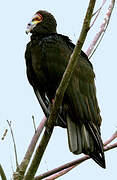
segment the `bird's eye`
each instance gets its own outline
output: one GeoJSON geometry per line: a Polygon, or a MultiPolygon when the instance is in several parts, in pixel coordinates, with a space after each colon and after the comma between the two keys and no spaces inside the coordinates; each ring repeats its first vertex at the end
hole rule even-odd
{"type": "Polygon", "coordinates": [[[32,19],[32,22],[37,21],[41,21],[41,17],[36,17],[32,19]]]}
{"type": "Polygon", "coordinates": [[[40,19],[39,18],[35,18],[35,21],[39,21],[40,19]]]}
{"type": "Polygon", "coordinates": [[[34,14],[36,15],[32,18],[32,22],[36,21],[37,22],[41,22],[43,18],[42,17],[40,14],[34,14]]]}
{"type": "Polygon", "coordinates": [[[32,21],[32,22],[35,21],[39,21],[41,19],[37,18],[33,18],[32,21]]]}

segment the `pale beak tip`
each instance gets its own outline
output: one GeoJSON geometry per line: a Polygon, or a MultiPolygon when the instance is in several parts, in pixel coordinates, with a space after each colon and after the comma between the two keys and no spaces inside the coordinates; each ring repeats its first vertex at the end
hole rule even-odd
{"type": "Polygon", "coordinates": [[[25,32],[27,34],[31,31],[28,27],[25,32]]]}
{"type": "Polygon", "coordinates": [[[27,30],[24,32],[28,35],[29,32],[27,30]]]}

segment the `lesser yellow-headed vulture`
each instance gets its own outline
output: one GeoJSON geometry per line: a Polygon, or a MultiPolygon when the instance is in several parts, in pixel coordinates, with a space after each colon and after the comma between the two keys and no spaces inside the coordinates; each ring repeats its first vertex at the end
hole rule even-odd
{"type": "MultiPolygon", "coordinates": [[[[56,124],[63,127],[67,128],[69,147],[71,152],[78,154],[83,153],[87,154],[98,163],[101,167],[105,168],[105,161],[103,149],[103,145],[100,133],[101,118],[98,104],[96,96],[96,90],[94,80],[95,76],[92,65],[85,53],[81,51],[80,59],[76,66],[69,84],[64,96],[62,104],[59,112],[58,113],[59,117],[57,119],[56,124]]],[[[71,55],[75,46],[68,37],[57,33],[56,27],[57,25],[56,21],[53,15],[46,11],[41,10],[36,13],[28,24],[26,32],[31,34],[31,40],[27,45],[25,54],[27,70],[27,76],[30,83],[33,87],[37,97],[40,95],[41,99],[40,103],[44,111],[45,110],[44,106],[48,109],[48,102],[51,103],[54,98],[57,89],[62,78],[64,72],[69,61],[71,55]]]]}

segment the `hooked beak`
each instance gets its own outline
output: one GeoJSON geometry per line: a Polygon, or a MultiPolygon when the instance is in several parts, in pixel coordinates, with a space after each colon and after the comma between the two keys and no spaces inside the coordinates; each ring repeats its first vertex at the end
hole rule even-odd
{"type": "Polygon", "coordinates": [[[42,21],[42,16],[38,13],[39,14],[35,14],[32,19],[28,24],[26,30],[26,34],[27,34],[32,31],[35,26],[36,28],[36,25],[42,21]]]}
{"type": "Polygon", "coordinates": [[[30,21],[27,26],[26,30],[26,34],[29,34],[27,33],[31,32],[31,30],[38,24],[35,22],[30,21]]]}

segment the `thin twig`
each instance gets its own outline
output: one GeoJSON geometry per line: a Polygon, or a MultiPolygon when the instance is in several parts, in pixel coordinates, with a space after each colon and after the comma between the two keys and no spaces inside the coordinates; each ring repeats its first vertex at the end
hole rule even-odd
{"type": "Polygon", "coordinates": [[[34,116],[32,115],[33,124],[35,132],[36,134],[36,126],[34,116]]]}
{"type": "MultiPolygon", "coordinates": [[[[54,174],[53,176],[53,179],[55,179],[65,174],[72,169],[86,160],[90,159],[91,158],[87,155],[84,156],[76,160],[63,165],[59,167],[49,171],[38,176],[34,178],[34,180],[38,180],[48,177],[48,180],[49,180],[49,177],[48,176],[52,177],[51,175],[54,174]]],[[[107,151],[117,147],[117,142],[111,145],[106,146],[104,147],[104,151],[107,151]]],[[[107,144],[106,145],[111,142],[113,141],[111,140],[115,138],[112,138],[112,137],[116,137],[112,135],[113,136],[103,144],[107,144]]]]}
{"type": "Polygon", "coordinates": [[[90,0],[86,15],[84,21],[80,36],[77,42],[72,55],[71,56],[70,60],[67,67],[60,84],[56,92],[55,101],[53,106],[52,111],[49,117],[48,123],[48,127],[49,131],[45,130],[45,131],[39,146],[38,146],[35,154],[31,164],[25,177],[25,180],[32,180],[38,168],[42,158],[44,152],[47,146],[53,131],[54,125],[54,123],[57,117],[57,113],[60,106],[62,102],[63,97],[70,80],[71,77],[75,68],[75,67],[79,60],[81,49],[83,45],[87,35],[89,28],[92,15],[96,0],[90,0]]]}
{"type": "Polygon", "coordinates": [[[82,162],[83,162],[88,159],[91,158],[87,155],[84,156],[78,159],[71,162],[65,164],[61,166],[59,166],[59,167],[49,171],[34,178],[34,180],[39,180],[49,176],[53,174],[58,173],[58,172],[73,166],[77,164],[77,165],[81,163],[82,162]]]}
{"type": "Polygon", "coordinates": [[[93,40],[89,46],[89,47],[85,53],[86,53],[89,58],[91,58],[94,53],[99,45],[101,41],[103,36],[104,35],[110,20],[111,15],[115,4],[115,0],[111,0],[111,2],[108,8],[107,12],[105,16],[102,24],[101,25],[99,30],[96,34],[93,40]],[[95,46],[97,47],[95,49],[94,48],[95,46]],[[98,44],[97,43],[98,41],[99,43],[98,44]],[[97,46],[96,45],[96,43],[97,45],[97,46]]]}
{"type": "Polygon", "coordinates": [[[115,143],[104,147],[104,151],[107,151],[113,149],[117,147],[117,143],[115,143]]]}
{"type": "Polygon", "coordinates": [[[15,174],[14,172],[14,176],[13,179],[16,180],[22,180],[26,170],[31,158],[34,151],[35,147],[40,135],[41,135],[43,129],[47,120],[47,119],[48,118],[44,117],[38,127],[35,134],[34,135],[31,141],[27,151],[23,159],[16,172],[15,174]]]}
{"type": "Polygon", "coordinates": [[[15,140],[12,128],[11,124],[11,120],[10,123],[7,119],[7,122],[9,126],[10,129],[13,142],[15,155],[16,165],[17,169],[18,167],[18,158],[17,153],[15,140]]]}
{"type": "Polygon", "coordinates": [[[46,180],[53,180],[58,178],[64,175],[70,171],[78,165],[74,165],[61,171],[46,178],[46,180]]]}
{"type": "Polygon", "coordinates": [[[5,129],[4,133],[1,139],[4,140],[7,134],[8,130],[9,129],[5,129]]]}
{"type": "Polygon", "coordinates": [[[115,131],[115,132],[109,139],[104,142],[104,146],[106,146],[112,142],[116,137],[117,139],[117,131],[115,131]]]}
{"type": "Polygon", "coordinates": [[[102,4],[99,9],[93,14],[93,16],[96,15],[95,19],[93,21],[90,27],[90,29],[91,29],[97,19],[106,1],[106,0],[103,0],[102,4]],[[96,15],[97,14],[97,15],[96,15]]]}
{"type": "Polygon", "coordinates": [[[6,176],[1,164],[0,165],[0,175],[2,180],[7,180],[6,176]]]}

